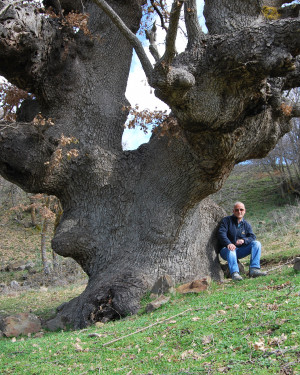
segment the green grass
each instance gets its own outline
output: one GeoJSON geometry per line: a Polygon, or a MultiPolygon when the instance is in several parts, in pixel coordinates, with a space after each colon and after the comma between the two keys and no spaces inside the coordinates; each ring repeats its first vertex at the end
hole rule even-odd
{"type": "MultiPolygon", "coordinates": [[[[273,270],[266,278],[248,279],[236,284],[229,280],[221,284],[212,283],[209,290],[198,295],[172,295],[169,303],[151,314],[146,314],[144,308],[149,299],[148,294],[142,301],[143,307],[138,315],[98,327],[94,326],[78,331],[44,332],[44,337],[38,337],[0,338],[0,374],[7,374],[129,374],[133,375],[150,374],[156,375],[169,374],[296,374],[300,375],[300,339],[299,320],[300,274],[295,273],[290,263],[273,270]],[[119,338],[120,340],[107,346],[102,345],[119,338]],[[97,333],[99,337],[88,337],[92,333],[97,333]],[[148,328],[140,332],[134,333],[142,328],[148,328]]],[[[246,219],[250,221],[263,246],[262,261],[264,268],[278,267],[300,253],[300,205],[293,200],[283,201],[278,189],[267,175],[259,172],[256,167],[241,165],[236,168],[221,191],[213,197],[230,215],[234,201],[243,201],[247,209],[246,219]]],[[[30,311],[46,320],[60,304],[80,294],[85,286],[73,284],[65,287],[34,290],[26,292],[14,292],[0,296],[0,314],[10,314],[30,311]]],[[[1,215],[0,220],[4,225],[0,229],[4,263],[24,259],[24,246],[29,260],[35,260],[39,255],[39,234],[31,229],[25,229],[9,220],[9,215],[1,215]]],[[[13,272],[4,276],[6,282],[24,276],[21,272],[13,272]]],[[[243,264],[250,264],[247,258],[243,264]]]]}
{"type": "Polygon", "coordinates": [[[219,374],[223,373],[238,374],[300,374],[299,356],[300,352],[299,309],[300,277],[289,266],[284,268],[264,278],[256,279],[247,279],[235,285],[232,281],[221,284],[213,284],[209,290],[197,295],[173,295],[169,303],[151,314],[143,314],[103,325],[98,328],[94,326],[84,330],[52,333],[46,331],[42,338],[23,337],[14,342],[7,338],[0,339],[0,374],[115,374],[219,374]],[[107,346],[102,345],[112,340],[121,337],[173,316],[174,318],[122,339],[107,346]],[[88,337],[92,333],[97,333],[99,337],[88,337]],[[174,316],[188,309],[183,315],[174,316]]]}
{"type": "Polygon", "coordinates": [[[85,285],[77,285],[76,284],[65,287],[48,288],[42,287],[39,289],[33,289],[26,291],[13,291],[8,294],[4,294],[0,295],[0,315],[2,314],[7,315],[24,312],[31,312],[38,316],[41,320],[49,319],[55,312],[55,308],[64,302],[66,302],[77,296],[85,289],[85,285]]]}

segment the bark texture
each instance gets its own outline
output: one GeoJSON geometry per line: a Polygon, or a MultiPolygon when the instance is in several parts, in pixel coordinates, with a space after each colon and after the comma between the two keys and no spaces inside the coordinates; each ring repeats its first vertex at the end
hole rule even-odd
{"type": "Polygon", "coordinates": [[[79,328],[100,320],[104,321],[137,312],[140,298],[162,274],[170,274],[176,282],[187,282],[210,275],[218,281],[223,276],[214,250],[216,246],[215,230],[224,212],[206,197],[221,187],[236,163],[252,158],[263,157],[290,128],[290,119],[300,111],[290,105],[283,91],[299,84],[300,23],[297,11],[293,8],[282,10],[280,1],[236,1],[206,0],[205,13],[209,33],[204,35],[197,20],[195,0],[187,0],[184,5],[189,40],[185,52],[177,56],[175,52],[176,26],[184,2],[174,1],[165,54],[158,58],[155,66],[145,62],[147,76],[158,97],[168,104],[176,121],[174,137],[153,135],[149,143],[134,151],[122,151],[121,138],[127,114],[123,109],[128,103],[124,95],[132,56],[132,43],[139,49],[132,36],[138,30],[143,0],[72,1],[60,0],[65,17],[71,10],[89,13],[88,24],[90,35],[77,31],[62,18],[60,9],[56,8],[57,18],[50,17],[30,5],[0,3],[0,73],[13,83],[35,94],[36,100],[24,102],[19,114],[19,123],[0,125],[0,172],[6,178],[32,193],[43,192],[55,195],[62,201],[63,214],[52,243],[53,248],[59,255],[73,257],[89,275],[89,283],[82,295],[60,307],[58,315],[48,323],[50,328],[70,326],[79,328]],[[114,24],[102,7],[104,2],[123,20],[114,24]],[[265,6],[277,7],[278,19],[269,19],[263,10],[265,6]],[[54,126],[50,121],[30,122],[39,111],[45,119],[53,118],[54,126]]]}

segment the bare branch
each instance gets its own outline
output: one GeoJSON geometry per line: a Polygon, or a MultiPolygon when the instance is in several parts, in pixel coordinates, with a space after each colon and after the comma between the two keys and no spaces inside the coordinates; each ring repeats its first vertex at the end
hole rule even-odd
{"type": "Polygon", "coordinates": [[[126,25],[113,9],[109,6],[105,0],[93,0],[95,4],[99,6],[110,18],[112,21],[118,28],[125,38],[129,41],[135,50],[139,58],[142,65],[144,71],[149,82],[151,82],[152,78],[153,67],[144,50],[142,44],[136,36],[126,25]]]}
{"type": "Polygon", "coordinates": [[[169,320],[184,314],[185,313],[192,310],[191,308],[188,309],[180,313],[170,317],[154,323],[148,326],[142,328],[136,331],[126,335],[110,341],[101,345],[104,347],[121,340],[125,338],[143,331],[156,325],[164,323],[168,321],[169,320]]]}
{"type": "MultiPolygon", "coordinates": [[[[151,0],[151,4],[158,15],[160,19],[161,23],[161,27],[166,31],[168,30],[165,24],[163,16],[159,9],[155,3],[155,1],[153,0],[151,0]]],[[[162,6],[163,6],[162,2],[161,5],[162,6]]]]}
{"type": "Polygon", "coordinates": [[[189,49],[195,44],[199,43],[201,39],[201,38],[205,37],[205,35],[202,30],[198,20],[197,11],[197,7],[196,0],[187,0],[184,5],[185,18],[185,22],[188,36],[188,44],[187,48],[189,49]]]}
{"type": "Polygon", "coordinates": [[[179,21],[181,9],[183,4],[185,0],[175,0],[172,5],[172,7],[170,17],[169,27],[166,38],[166,50],[163,59],[167,64],[170,64],[174,58],[176,54],[175,42],[176,42],[177,33],[179,21]]]}
{"type": "Polygon", "coordinates": [[[160,56],[156,43],[156,30],[157,30],[155,22],[154,23],[150,31],[147,30],[145,31],[146,37],[150,44],[149,49],[156,62],[157,62],[160,60],[160,56]]]}

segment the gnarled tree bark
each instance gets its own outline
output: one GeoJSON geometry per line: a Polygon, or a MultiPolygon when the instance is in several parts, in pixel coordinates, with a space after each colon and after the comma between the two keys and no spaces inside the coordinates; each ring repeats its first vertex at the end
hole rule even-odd
{"type": "Polygon", "coordinates": [[[152,66],[133,36],[139,27],[143,0],[72,1],[60,0],[66,15],[71,10],[88,13],[90,36],[75,30],[60,18],[51,18],[30,5],[14,4],[10,6],[4,2],[0,5],[0,73],[17,86],[35,94],[36,100],[25,104],[19,115],[20,122],[0,125],[0,173],[29,192],[42,192],[55,195],[61,200],[64,212],[51,245],[58,254],[74,258],[89,276],[88,286],[82,295],[62,306],[55,319],[49,322],[49,327],[63,327],[68,324],[76,328],[83,327],[99,320],[106,320],[137,312],[140,298],[152,285],[158,276],[168,273],[178,282],[210,275],[219,281],[223,276],[214,250],[216,245],[214,231],[223,214],[222,210],[206,198],[220,188],[236,163],[252,158],[263,157],[290,128],[290,118],[299,115],[299,107],[290,108],[283,91],[299,84],[300,23],[295,11],[282,11],[281,1],[236,1],[206,0],[205,12],[209,34],[204,34],[197,22],[196,1],[185,1],[185,18],[189,40],[185,52],[177,56],[174,51],[176,24],[184,1],[175,1],[168,34],[166,53],[152,66]],[[128,104],[124,95],[132,56],[132,43],[142,60],[149,82],[155,89],[156,95],[169,105],[178,127],[177,137],[153,135],[149,143],[134,151],[122,151],[121,138],[127,114],[122,108],[128,104]],[[263,6],[279,7],[277,20],[269,20],[262,11],[263,6]],[[54,126],[22,121],[32,120],[38,111],[46,119],[53,118],[54,126]]]}

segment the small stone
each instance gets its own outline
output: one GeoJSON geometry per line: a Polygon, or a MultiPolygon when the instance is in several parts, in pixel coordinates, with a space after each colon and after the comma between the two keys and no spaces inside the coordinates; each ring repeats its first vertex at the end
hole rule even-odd
{"type": "Polygon", "coordinates": [[[28,262],[29,263],[26,263],[25,268],[26,270],[30,270],[36,265],[32,262],[28,262]]]}
{"type": "Polygon", "coordinates": [[[13,271],[23,271],[25,268],[25,264],[21,262],[14,262],[16,263],[12,263],[10,266],[10,270],[13,271]]]}
{"type": "Polygon", "coordinates": [[[167,303],[169,301],[170,297],[167,297],[163,295],[162,295],[159,297],[154,301],[153,301],[146,306],[146,312],[148,313],[153,311],[159,308],[163,305],[167,303]]]}
{"type": "Polygon", "coordinates": [[[19,289],[20,288],[20,284],[15,280],[12,280],[10,284],[10,287],[14,289],[19,289]]]}
{"type": "Polygon", "coordinates": [[[104,326],[104,323],[102,322],[96,322],[95,325],[98,329],[99,328],[104,326]]]}
{"type": "Polygon", "coordinates": [[[294,261],[294,270],[299,271],[300,271],[300,257],[295,257],[293,263],[294,261]]]}
{"type": "Polygon", "coordinates": [[[152,293],[150,295],[150,299],[153,300],[157,299],[158,298],[158,294],[152,293]]]}
{"type": "Polygon", "coordinates": [[[160,295],[168,293],[172,293],[174,290],[174,286],[175,284],[171,276],[167,275],[163,275],[156,281],[151,290],[151,293],[155,294],[160,295]]]}
{"type": "Polygon", "coordinates": [[[182,285],[177,288],[177,292],[182,294],[191,293],[199,293],[208,289],[208,285],[209,286],[211,282],[211,278],[209,276],[198,280],[195,280],[190,283],[187,283],[182,285]]]}
{"type": "Polygon", "coordinates": [[[46,328],[51,331],[53,331],[64,330],[66,327],[66,323],[68,322],[64,322],[62,318],[58,315],[52,319],[48,320],[45,324],[46,328]]]}

